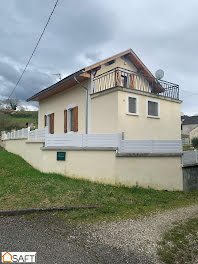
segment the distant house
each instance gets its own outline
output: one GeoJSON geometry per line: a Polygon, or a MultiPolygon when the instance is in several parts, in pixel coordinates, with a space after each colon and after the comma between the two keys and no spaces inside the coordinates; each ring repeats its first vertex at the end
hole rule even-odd
{"type": "Polygon", "coordinates": [[[191,131],[197,127],[198,127],[198,115],[196,116],[186,116],[183,121],[182,124],[182,133],[185,134],[189,135],[191,131]]]}
{"type": "Polygon", "coordinates": [[[198,137],[198,116],[183,116],[181,117],[182,125],[181,124],[182,132],[182,140],[183,144],[187,144],[187,145],[191,143],[193,138],[196,137],[198,137]]]}

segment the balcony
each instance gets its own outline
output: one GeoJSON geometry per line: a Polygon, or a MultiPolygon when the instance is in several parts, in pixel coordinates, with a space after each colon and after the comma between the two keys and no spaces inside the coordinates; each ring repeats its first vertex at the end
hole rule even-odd
{"type": "Polygon", "coordinates": [[[177,100],[179,100],[179,85],[171,83],[166,81],[160,80],[158,80],[155,78],[135,72],[121,68],[116,68],[109,71],[99,75],[94,78],[93,83],[93,93],[97,93],[105,90],[119,86],[120,87],[127,88],[148,93],[162,96],[177,100]]]}

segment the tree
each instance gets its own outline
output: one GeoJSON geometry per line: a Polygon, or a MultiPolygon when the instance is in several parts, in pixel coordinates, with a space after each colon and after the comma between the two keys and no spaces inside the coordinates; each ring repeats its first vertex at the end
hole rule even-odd
{"type": "Polygon", "coordinates": [[[10,98],[11,99],[7,99],[5,102],[8,108],[11,108],[12,110],[16,110],[18,105],[19,105],[19,100],[15,98],[10,98]]]}
{"type": "Polygon", "coordinates": [[[196,137],[192,139],[192,144],[194,148],[198,148],[198,137],[196,137]]]}

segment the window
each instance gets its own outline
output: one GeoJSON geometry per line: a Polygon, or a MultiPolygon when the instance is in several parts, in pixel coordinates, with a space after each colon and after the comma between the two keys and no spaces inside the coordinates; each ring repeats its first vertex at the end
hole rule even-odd
{"type": "Polygon", "coordinates": [[[69,112],[70,118],[69,116],[70,122],[69,121],[70,125],[69,123],[70,127],[69,130],[72,131],[74,131],[74,118],[73,113],[74,109],[73,108],[69,110],[69,112]]]}
{"type": "Polygon", "coordinates": [[[134,96],[127,96],[127,114],[136,115],[138,115],[138,97],[134,96]]]}
{"type": "Polygon", "coordinates": [[[125,88],[130,88],[130,74],[129,74],[122,72],[121,75],[121,86],[125,88]]]}
{"type": "Polygon", "coordinates": [[[47,125],[48,129],[48,133],[53,134],[54,134],[54,113],[50,113],[52,114],[48,114],[44,116],[44,124],[45,128],[47,125]]]}
{"type": "Polygon", "coordinates": [[[155,101],[148,100],[147,103],[147,116],[150,117],[159,117],[159,102],[155,101]]]}
{"type": "Polygon", "coordinates": [[[68,107],[68,109],[66,110],[64,110],[64,131],[65,133],[70,132],[77,132],[78,130],[78,107],[76,106],[74,107],[68,107]]]}

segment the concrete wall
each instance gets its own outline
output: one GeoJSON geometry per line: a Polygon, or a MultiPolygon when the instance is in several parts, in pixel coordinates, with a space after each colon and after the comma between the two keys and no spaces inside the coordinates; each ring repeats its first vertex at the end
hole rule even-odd
{"type": "Polygon", "coordinates": [[[34,167],[44,172],[51,172],[63,174],[63,175],[74,178],[87,179],[91,181],[115,185],[119,185],[120,184],[128,186],[133,186],[138,185],[144,187],[150,187],[158,189],[177,190],[182,190],[183,186],[182,179],[181,157],[116,157],[115,151],[71,151],[66,151],[66,161],[57,161],[56,159],[57,151],[53,150],[41,150],[43,143],[27,143],[26,140],[5,140],[5,149],[22,157],[34,167]]]}
{"type": "Polygon", "coordinates": [[[191,191],[198,190],[198,165],[194,165],[196,166],[189,166],[183,167],[183,187],[184,191],[191,191]]]}

